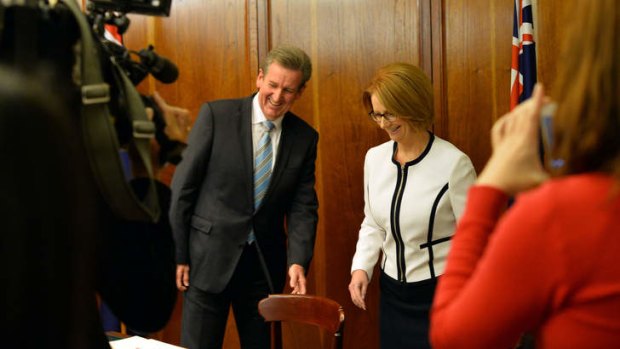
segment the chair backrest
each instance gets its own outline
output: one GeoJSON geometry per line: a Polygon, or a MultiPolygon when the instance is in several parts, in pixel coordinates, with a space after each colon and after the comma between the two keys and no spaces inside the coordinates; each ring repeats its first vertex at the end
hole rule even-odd
{"type": "MultiPolygon", "coordinates": [[[[342,306],[333,300],[324,297],[311,295],[273,294],[268,297],[261,300],[258,305],[259,312],[263,317],[267,321],[273,322],[278,321],[287,321],[315,325],[323,329],[332,335],[332,348],[342,348],[344,323],[345,316],[342,306]]],[[[281,341],[281,338],[274,338],[276,342],[281,341]]],[[[279,332],[275,336],[280,336],[279,332]]]]}

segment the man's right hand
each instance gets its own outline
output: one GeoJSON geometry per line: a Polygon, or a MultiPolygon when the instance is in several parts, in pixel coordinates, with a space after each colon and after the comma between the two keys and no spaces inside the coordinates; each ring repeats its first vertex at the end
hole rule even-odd
{"type": "Polygon", "coordinates": [[[178,266],[177,264],[176,275],[176,282],[177,288],[181,291],[185,291],[188,289],[189,285],[189,272],[190,268],[189,265],[185,264],[179,264],[178,266]]]}

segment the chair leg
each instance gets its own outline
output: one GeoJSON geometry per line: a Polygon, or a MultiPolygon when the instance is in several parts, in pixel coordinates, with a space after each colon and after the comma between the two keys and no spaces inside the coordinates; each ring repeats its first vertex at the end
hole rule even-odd
{"type": "Polygon", "coordinates": [[[274,321],[272,322],[271,323],[271,335],[272,339],[271,348],[274,349],[283,349],[282,338],[281,322],[279,321],[274,321]]]}

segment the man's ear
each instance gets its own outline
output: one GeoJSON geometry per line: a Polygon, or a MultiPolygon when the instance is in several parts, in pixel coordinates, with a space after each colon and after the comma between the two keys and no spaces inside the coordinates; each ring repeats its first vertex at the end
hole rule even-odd
{"type": "Polygon", "coordinates": [[[305,84],[299,88],[297,92],[297,98],[301,97],[306,87],[306,84],[305,84]]]}
{"type": "Polygon", "coordinates": [[[262,68],[259,68],[257,77],[256,82],[256,86],[259,91],[264,77],[264,73],[262,69],[262,68]]]}

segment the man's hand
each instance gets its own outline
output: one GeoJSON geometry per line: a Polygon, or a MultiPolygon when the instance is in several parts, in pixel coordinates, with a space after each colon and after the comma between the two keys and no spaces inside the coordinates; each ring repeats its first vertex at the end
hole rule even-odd
{"type": "Polygon", "coordinates": [[[369,282],[369,278],[365,270],[358,269],[358,270],[353,271],[350,284],[349,285],[349,289],[352,301],[358,307],[364,310],[366,310],[365,298],[369,282]]]}
{"type": "Polygon", "coordinates": [[[302,295],[306,294],[306,284],[305,271],[303,267],[297,264],[292,264],[289,268],[288,272],[290,280],[290,286],[292,290],[291,294],[302,294],[302,295]]]}
{"type": "Polygon", "coordinates": [[[179,264],[177,265],[176,276],[176,282],[177,288],[181,291],[185,291],[188,289],[189,285],[189,271],[190,269],[189,265],[185,264],[179,264]]]}

